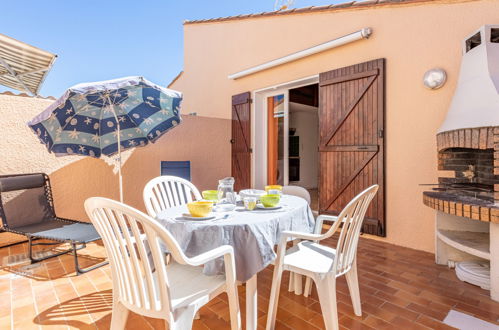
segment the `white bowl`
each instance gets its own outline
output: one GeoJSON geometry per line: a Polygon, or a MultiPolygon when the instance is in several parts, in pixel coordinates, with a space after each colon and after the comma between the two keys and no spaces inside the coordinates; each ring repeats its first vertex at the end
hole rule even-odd
{"type": "Polygon", "coordinates": [[[253,197],[259,199],[259,197],[266,194],[267,193],[263,190],[251,189],[244,189],[246,190],[241,190],[239,194],[241,197],[241,199],[243,199],[247,197],[253,197]]]}
{"type": "Polygon", "coordinates": [[[215,206],[215,210],[219,212],[229,212],[234,210],[236,206],[236,205],[228,203],[223,203],[225,204],[219,204],[215,206]]]}

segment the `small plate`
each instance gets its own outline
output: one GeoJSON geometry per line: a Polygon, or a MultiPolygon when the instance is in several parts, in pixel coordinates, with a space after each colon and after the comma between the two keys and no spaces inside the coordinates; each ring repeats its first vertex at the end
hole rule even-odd
{"type": "Polygon", "coordinates": [[[255,206],[259,209],[270,210],[276,210],[282,208],[282,206],[266,207],[262,205],[264,204],[258,204],[255,206]]]}
{"type": "Polygon", "coordinates": [[[215,215],[211,215],[204,217],[194,217],[189,214],[182,214],[182,216],[175,219],[184,220],[184,219],[187,220],[208,220],[215,219],[216,217],[215,215]]]}

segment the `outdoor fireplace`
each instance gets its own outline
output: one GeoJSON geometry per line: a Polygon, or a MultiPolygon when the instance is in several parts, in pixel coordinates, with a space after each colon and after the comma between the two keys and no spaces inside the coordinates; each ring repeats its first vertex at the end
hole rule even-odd
{"type": "Polygon", "coordinates": [[[441,133],[437,135],[438,156],[438,169],[452,175],[438,178],[438,187],[433,188],[433,191],[424,193],[424,204],[440,211],[455,215],[468,217],[477,220],[499,222],[499,137],[499,127],[490,127],[486,128],[470,128],[441,133]]]}
{"type": "Polygon", "coordinates": [[[452,102],[444,122],[437,135],[438,161],[438,169],[445,172],[438,180],[438,184],[432,190],[423,193],[424,204],[437,210],[436,221],[436,262],[440,264],[456,265],[456,272],[459,278],[491,290],[492,299],[499,301],[499,25],[485,25],[463,41],[462,47],[463,55],[459,79],[452,102]]]}

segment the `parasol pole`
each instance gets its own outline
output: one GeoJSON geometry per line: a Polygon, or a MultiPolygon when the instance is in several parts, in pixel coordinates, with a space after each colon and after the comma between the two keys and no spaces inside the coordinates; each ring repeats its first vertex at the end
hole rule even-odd
{"type": "Polygon", "coordinates": [[[107,97],[115,119],[117,126],[117,136],[118,158],[118,162],[119,168],[118,166],[119,180],[119,181],[120,202],[123,203],[123,190],[122,173],[121,169],[122,165],[121,158],[121,145],[120,132],[121,134],[120,128],[120,124],[115,110],[114,105],[111,101],[109,94],[108,93],[107,97]]]}

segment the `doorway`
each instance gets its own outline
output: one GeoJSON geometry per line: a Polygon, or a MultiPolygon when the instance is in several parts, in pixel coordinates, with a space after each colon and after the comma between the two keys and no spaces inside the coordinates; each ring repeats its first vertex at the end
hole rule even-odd
{"type": "MultiPolygon", "coordinates": [[[[297,139],[290,137],[290,104],[292,108],[295,103],[299,103],[304,101],[298,99],[295,90],[306,86],[318,84],[319,77],[317,75],[289,82],[255,91],[253,92],[252,117],[252,146],[253,146],[251,175],[252,179],[252,186],[257,189],[263,189],[267,184],[272,183],[284,185],[293,184],[296,178],[296,170],[297,168],[295,164],[289,164],[290,142],[297,139]],[[290,181],[290,171],[294,171],[293,176],[290,181]],[[289,101],[293,98],[293,102],[289,101]]],[[[291,152],[296,152],[294,148],[291,152]]],[[[317,144],[315,150],[317,153],[317,144]]]]}
{"type": "Polygon", "coordinates": [[[318,150],[319,140],[319,135],[318,92],[319,88],[318,84],[313,84],[289,90],[289,147],[288,160],[289,168],[288,173],[289,185],[295,185],[300,186],[308,190],[311,196],[313,210],[318,210],[318,180],[319,158],[318,150]]]}
{"type": "Polygon", "coordinates": [[[319,133],[318,98],[319,87],[316,79],[312,78],[307,81],[302,81],[297,84],[289,84],[280,88],[276,88],[261,94],[260,101],[256,93],[256,107],[260,104],[261,108],[255,111],[255,121],[261,120],[261,125],[255,125],[255,138],[260,141],[255,143],[255,187],[260,188],[268,184],[293,185],[304,187],[310,192],[313,203],[313,210],[318,208],[318,155],[319,133]],[[258,118],[259,113],[264,114],[266,118],[258,118]],[[257,146],[267,146],[264,154],[263,149],[257,146]]]}

